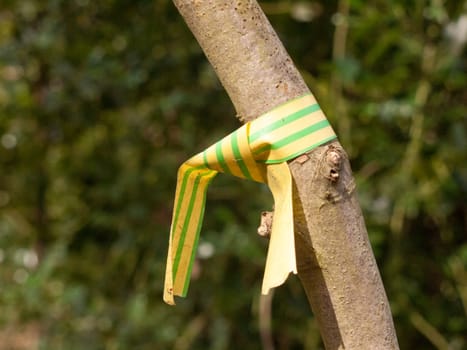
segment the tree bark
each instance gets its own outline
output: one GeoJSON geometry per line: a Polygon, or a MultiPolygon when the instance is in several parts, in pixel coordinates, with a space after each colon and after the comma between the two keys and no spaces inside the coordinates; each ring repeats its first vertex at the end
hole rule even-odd
{"type": "MultiPolygon", "coordinates": [[[[369,241],[361,211],[355,193],[355,186],[347,156],[336,140],[288,162],[294,181],[294,219],[298,274],[318,323],[323,340],[327,349],[399,349],[388,301],[369,241]]],[[[174,0],[175,4],[204,51],[231,99],[242,122],[250,121],[286,101],[309,92],[308,88],[258,4],[252,0],[174,0]]]]}

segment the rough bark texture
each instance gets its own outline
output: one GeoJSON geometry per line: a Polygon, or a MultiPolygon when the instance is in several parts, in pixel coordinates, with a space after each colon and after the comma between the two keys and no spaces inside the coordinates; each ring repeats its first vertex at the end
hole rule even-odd
{"type": "MultiPolygon", "coordinates": [[[[320,147],[288,163],[294,179],[294,222],[299,276],[313,311],[317,318],[323,340],[327,349],[398,349],[398,346],[389,305],[369,241],[363,219],[355,193],[355,186],[347,156],[337,141],[320,147]]],[[[251,120],[281,103],[309,91],[298,71],[256,1],[248,0],[173,0],[203,49],[235,106],[239,117],[243,122],[251,120]]]]}

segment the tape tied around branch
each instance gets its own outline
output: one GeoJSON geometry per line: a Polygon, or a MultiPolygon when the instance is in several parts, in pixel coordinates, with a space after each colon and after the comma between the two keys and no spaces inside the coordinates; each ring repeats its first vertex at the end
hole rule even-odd
{"type": "Polygon", "coordinates": [[[311,93],[284,103],[254,120],[245,124],[232,133],[182,164],[178,170],[176,191],[169,243],[164,290],[164,302],[174,305],[174,295],[185,297],[187,293],[192,268],[196,253],[201,226],[203,219],[208,185],[218,172],[228,173],[238,177],[267,184],[272,192],[275,205],[275,209],[262,287],[262,294],[268,294],[269,290],[284,283],[290,272],[297,273],[294,240],[292,194],[292,178],[286,162],[308,151],[336,138],[334,131],[311,93]]]}

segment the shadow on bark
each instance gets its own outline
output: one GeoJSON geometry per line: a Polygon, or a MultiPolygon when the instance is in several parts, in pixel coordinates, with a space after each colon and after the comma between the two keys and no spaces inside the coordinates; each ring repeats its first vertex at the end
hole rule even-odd
{"type": "MultiPolygon", "coordinates": [[[[327,334],[327,338],[332,340],[332,344],[326,344],[326,349],[330,350],[335,349],[344,348],[341,334],[329,291],[323,274],[316,257],[310,237],[307,233],[307,228],[306,221],[295,223],[295,246],[296,250],[298,275],[304,288],[313,313],[317,319],[322,334],[327,334]],[[313,288],[309,288],[308,285],[313,285],[313,288]]],[[[306,218],[300,201],[294,201],[294,213],[295,217],[306,218]]],[[[294,181],[293,186],[294,196],[296,196],[298,190],[294,181]]]]}

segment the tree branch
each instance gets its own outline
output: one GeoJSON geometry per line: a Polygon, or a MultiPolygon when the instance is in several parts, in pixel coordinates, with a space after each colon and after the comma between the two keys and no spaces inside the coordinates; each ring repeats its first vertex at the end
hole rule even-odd
{"type": "MultiPolygon", "coordinates": [[[[366,230],[355,192],[355,187],[347,156],[338,142],[333,142],[307,153],[308,158],[289,162],[294,181],[294,219],[298,268],[299,276],[319,325],[321,334],[327,349],[397,349],[398,346],[388,302],[369,242],[366,230]]],[[[232,101],[241,120],[245,122],[253,119],[286,101],[304,94],[309,91],[303,80],[257,2],[250,0],[173,0],[177,7],[206,54],[232,101]]]]}

